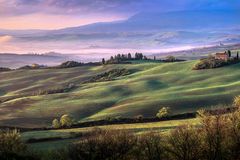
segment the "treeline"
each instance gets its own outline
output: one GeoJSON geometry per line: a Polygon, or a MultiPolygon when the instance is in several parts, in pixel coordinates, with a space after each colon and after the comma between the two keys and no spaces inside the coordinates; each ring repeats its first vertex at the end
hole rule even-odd
{"type": "Polygon", "coordinates": [[[110,59],[107,60],[106,61],[104,57],[101,62],[91,62],[85,63],[74,61],[68,61],[64,62],[59,65],[55,66],[49,66],[37,64],[27,65],[20,67],[16,69],[13,69],[0,67],[0,72],[15,70],[26,70],[45,69],[58,69],[71,68],[85,66],[96,66],[110,64],[129,64],[133,63],[130,61],[139,60],[148,60],[160,62],[179,62],[184,61],[186,60],[178,59],[173,56],[168,56],[162,59],[157,59],[155,55],[153,58],[150,58],[146,56],[141,53],[135,53],[134,56],[130,53],[127,54],[118,54],[114,56],[111,56],[110,59]]]}
{"type": "Polygon", "coordinates": [[[0,72],[4,72],[12,70],[10,68],[0,67],[0,72]]]}
{"type": "Polygon", "coordinates": [[[122,63],[127,61],[136,60],[143,60],[143,59],[147,60],[148,58],[141,53],[135,53],[135,56],[131,56],[133,55],[130,53],[126,54],[118,54],[114,56],[111,56],[110,59],[105,61],[104,57],[102,60],[102,64],[115,64],[122,63]]]}
{"type": "Polygon", "coordinates": [[[141,54],[143,53],[135,53],[134,56],[130,53],[127,54],[118,54],[114,56],[111,56],[110,59],[106,60],[103,57],[102,62],[102,64],[113,64],[128,63],[132,63],[129,61],[140,60],[148,60],[164,62],[176,62],[185,61],[183,60],[175,58],[177,57],[172,56],[168,56],[163,59],[157,59],[155,55],[153,58],[146,57],[148,56],[141,54]]]}

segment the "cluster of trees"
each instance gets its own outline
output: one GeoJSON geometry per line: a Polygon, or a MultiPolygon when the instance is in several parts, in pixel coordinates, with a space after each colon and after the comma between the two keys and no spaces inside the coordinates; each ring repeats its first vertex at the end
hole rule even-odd
{"type": "Polygon", "coordinates": [[[227,54],[228,54],[229,58],[227,61],[223,59],[216,59],[215,56],[210,55],[206,58],[202,59],[197,63],[194,65],[193,70],[210,69],[222,67],[227,65],[239,63],[239,52],[237,52],[236,57],[234,57],[232,56],[232,52],[229,50],[224,52],[227,54]]]}
{"type": "Polygon", "coordinates": [[[197,63],[194,65],[193,70],[209,69],[222,67],[223,66],[228,65],[226,64],[230,63],[220,59],[215,59],[215,57],[213,56],[209,56],[206,58],[202,59],[197,63]]]}
{"type": "Polygon", "coordinates": [[[74,124],[74,120],[70,115],[66,114],[62,116],[61,116],[60,120],[56,119],[55,118],[52,122],[52,127],[55,128],[66,128],[70,127],[74,124]]]}
{"type": "Polygon", "coordinates": [[[113,64],[126,63],[126,61],[135,60],[149,60],[165,62],[176,62],[185,61],[183,60],[175,58],[177,57],[172,56],[168,56],[164,59],[158,59],[158,61],[155,55],[153,58],[154,59],[151,59],[141,53],[135,53],[135,56],[131,56],[133,55],[130,53],[126,54],[118,54],[114,56],[110,56],[112,57],[108,60],[103,59],[105,58],[102,59],[102,64],[113,64]]]}
{"type": "Polygon", "coordinates": [[[141,60],[146,59],[144,60],[149,59],[141,53],[135,53],[135,56],[131,56],[133,55],[130,53],[126,54],[118,54],[114,56],[111,56],[109,60],[106,61],[103,57],[102,62],[102,64],[116,64],[121,63],[125,61],[134,60],[141,60]]]}

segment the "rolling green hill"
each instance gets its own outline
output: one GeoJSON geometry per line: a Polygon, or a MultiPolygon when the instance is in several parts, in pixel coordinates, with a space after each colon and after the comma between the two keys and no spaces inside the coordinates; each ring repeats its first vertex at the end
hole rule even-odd
{"type": "Polygon", "coordinates": [[[147,117],[153,117],[161,107],[166,106],[171,107],[174,114],[195,111],[200,108],[209,107],[220,104],[230,104],[234,96],[240,95],[240,64],[233,65],[221,68],[208,70],[199,70],[201,71],[191,70],[196,61],[192,61],[173,63],[159,63],[138,61],[133,64],[124,64],[100,66],[87,66],[64,69],[19,70],[0,73],[0,108],[0,125],[9,125],[29,127],[37,127],[50,125],[54,118],[59,117],[63,114],[70,113],[77,120],[82,121],[120,116],[125,117],[132,117],[141,114],[147,117]],[[84,82],[92,77],[107,71],[119,68],[125,68],[131,71],[132,74],[120,77],[113,81],[84,83],[84,82]],[[44,95],[36,95],[41,90],[50,90],[56,88],[60,88],[73,82],[77,87],[69,92],[44,95]]]}

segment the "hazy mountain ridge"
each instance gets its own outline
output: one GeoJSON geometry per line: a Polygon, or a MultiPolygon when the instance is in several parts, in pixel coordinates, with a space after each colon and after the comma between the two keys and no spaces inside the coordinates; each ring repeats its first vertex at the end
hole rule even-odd
{"type": "Polygon", "coordinates": [[[119,51],[123,52],[140,51],[150,55],[153,51],[160,53],[162,49],[183,47],[192,48],[202,46],[217,45],[220,43],[229,44],[240,43],[240,18],[239,20],[240,13],[235,10],[221,10],[209,11],[203,10],[201,11],[183,11],[162,13],[156,12],[142,12],[133,16],[126,20],[113,22],[102,23],[98,23],[77,27],[68,28],[57,30],[51,30],[41,31],[43,30],[12,31],[0,30],[0,36],[8,36],[7,42],[4,43],[8,44],[5,48],[9,49],[9,46],[16,46],[21,45],[21,49],[26,50],[29,52],[39,50],[39,52],[46,52],[50,50],[59,52],[78,53],[92,53],[107,54],[114,54],[119,51]],[[29,47],[28,43],[31,43],[31,47],[29,47]]]}
{"type": "Polygon", "coordinates": [[[0,53],[0,63],[1,67],[17,68],[26,65],[30,65],[34,63],[48,65],[56,65],[68,59],[69,59],[67,55],[63,55],[55,54],[57,55],[51,54],[53,55],[45,54],[47,55],[43,54],[39,55],[40,54],[20,54],[22,55],[11,53],[0,53]]]}

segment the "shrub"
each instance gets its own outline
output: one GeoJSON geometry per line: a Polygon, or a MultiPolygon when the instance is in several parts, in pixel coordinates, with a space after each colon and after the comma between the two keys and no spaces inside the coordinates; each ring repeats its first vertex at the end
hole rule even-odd
{"type": "Polygon", "coordinates": [[[203,141],[203,145],[202,149],[204,153],[205,159],[227,159],[228,153],[229,144],[228,129],[228,117],[224,115],[214,115],[216,116],[211,115],[210,116],[206,116],[202,118],[201,119],[201,124],[200,131],[199,131],[202,135],[203,141]]]}
{"type": "Polygon", "coordinates": [[[138,115],[134,117],[135,121],[142,121],[144,117],[143,115],[138,115]]]}
{"type": "Polygon", "coordinates": [[[234,99],[234,106],[239,107],[240,109],[240,96],[236,96],[234,99]]]}
{"type": "Polygon", "coordinates": [[[73,61],[67,61],[65,62],[64,62],[60,65],[57,67],[62,68],[67,68],[78,67],[83,65],[84,64],[79,62],[73,61]]]}
{"type": "Polygon", "coordinates": [[[88,137],[74,145],[72,145],[69,149],[69,153],[70,159],[75,160],[118,160],[127,159],[127,158],[132,150],[136,144],[136,137],[131,134],[124,131],[106,131],[96,135],[93,132],[93,136],[88,137]]]}
{"type": "Polygon", "coordinates": [[[198,118],[202,118],[208,115],[208,112],[204,109],[201,109],[197,110],[196,114],[198,118]]]}
{"type": "Polygon", "coordinates": [[[158,112],[156,115],[157,118],[165,118],[169,116],[170,112],[170,108],[168,107],[162,107],[158,112]]]}
{"type": "Polygon", "coordinates": [[[10,159],[8,160],[14,159],[18,159],[22,158],[24,153],[26,150],[26,146],[21,140],[20,133],[16,130],[9,130],[5,131],[0,131],[0,159],[10,159]]]}
{"type": "Polygon", "coordinates": [[[141,135],[138,141],[137,150],[135,151],[135,155],[136,159],[143,160],[157,160],[166,159],[165,149],[164,146],[166,145],[164,141],[164,138],[158,133],[151,132],[141,135]]]}
{"type": "Polygon", "coordinates": [[[228,134],[230,135],[228,135],[230,143],[229,150],[230,150],[230,154],[233,160],[234,159],[240,159],[240,110],[237,110],[237,111],[233,113],[228,116],[229,117],[228,121],[229,119],[229,123],[228,125],[229,129],[228,134]]]}
{"type": "Polygon", "coordinates": [[[60,120],[60,123],[62,127],[71,127],[73,125],[74,121],[72,117],[67,114],[66,114],[62,116],[60,120]]]}
{"type": "Polygon", "coordinates": [[[52,122],[52,127],[55,128],[60,128],[61,126],[61,125],[58,119],[54,119],[52,122]]]}
{"type": "Polygon", "coordinates": [[[109,71],[99,74],[95,76],[94,76],[88,80],[86,81],[85,82],[85,83],[98,82],[110,81],[114,80],[119,77],[125,76],[131,74],[131,73],[128,69],[122,68],[124,69],[113,69],[109,71]]]}

